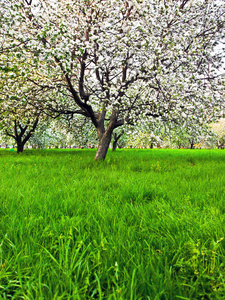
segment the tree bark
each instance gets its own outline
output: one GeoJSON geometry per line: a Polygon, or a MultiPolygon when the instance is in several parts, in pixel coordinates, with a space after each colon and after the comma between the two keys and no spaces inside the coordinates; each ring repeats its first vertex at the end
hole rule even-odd
{"type": "Polygon", "coordinates": [[[24,149],[24,143],[17,142],[17,153],[22,153],[24,149]]]}
{"type": "Polygon", "coordinates": [[[115,151],[116,150],[118,141],[123,134],[124,134],[124,130],[117,136],[116,132],[114,135],[114,138],[112,151],[115,151]]]}
{"type": "Polygon", "coordinates": [[[97,151],[95,158],[95,160],[104,160],[106,156],[111,140],[112,136],[112,132],[106,131],[103,135],[99,143],[97,151]]]}
{"type": "Polygon", "coordinates": [[[112,151],[115,151],[117,147],[117,144],[118,140],[114,140],[113,142],[113,146],[112,151]]]}
{"type": "Polygon", "coordinates": [[[98,123],[96,127],[99,139],[99,143],[97,151],[95,158],[95,160],[104,160],[106,156],[110,143],[112,138],[113,130],[119,126],[121,126],[120,121],[118,124],[117,121],[117,112],[115,111],[113,111],[106,129],[105,128],[104,124],[105,122],[105,117],[106,113],[107,112],[103,111],[99,119],[98,123]]]}
{"type": "Polygon", "coordinates": [[[189,138],[190,145],[190,149],[194,149],[195,148],[194,145],[194,140],[192,139],[190,140],[189,138]]]}

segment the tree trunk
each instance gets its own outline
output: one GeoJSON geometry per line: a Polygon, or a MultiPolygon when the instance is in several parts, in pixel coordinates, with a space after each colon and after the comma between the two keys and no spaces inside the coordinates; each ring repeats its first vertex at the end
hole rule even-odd
{"type": "Polygon", "coordinates": [[[115,151],[116,150],[118,141],[123,134],[124,134],[124,130],[122,130],[122,131],[118,136],[115,132],[114,137],[113,146],[112,151],[115,151]]]}
{"type": "Polygon", "coordinates": [[[17,153],[22,153],[24,149],[24,144],[22,143],[17,143],[17,153]]]}
{"type": "Polygon", "coordinates": [[[224,142],[223,140],[220,144],[217,140],[217,148],[220,149],[224,149],[225,140],[224,142]]]}
{"type": "Polygon", "coordinates": [[[117,143],[119,138],[116,133],[114,135],[114,139],[113,144],[112,151],[115,151],[117,147],[117,143]]]}
{"type": "Polygon", "coordinates": [[[111,132],[106,131],[103,135],[99,143],[97,151],[95,158],[95,160],[104,160],[106,156],[111,140],[112,134],[111,132]]]}
{"type": "Polygon", "coordinates": [[[117,147],[117,141],[119,140],[114,140],[113,142],[113,146],[112,151],[115,151],[117,147]]]}

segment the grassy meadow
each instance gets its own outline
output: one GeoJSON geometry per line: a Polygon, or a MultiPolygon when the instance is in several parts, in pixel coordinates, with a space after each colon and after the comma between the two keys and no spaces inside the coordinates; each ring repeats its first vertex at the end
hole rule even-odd
{"type": "Polygon", "coordinates": [[[113,153],[109,151],[105,162],[94,162],[95,150],[26,150],[20,154],[0,149],[0,299],[116,299],[134,300],[139,299],[153,300],[160,299],[224,299],[225,291],[225,150],[164,150],[156,149],[148,150],[122,149],[113,153]]]}

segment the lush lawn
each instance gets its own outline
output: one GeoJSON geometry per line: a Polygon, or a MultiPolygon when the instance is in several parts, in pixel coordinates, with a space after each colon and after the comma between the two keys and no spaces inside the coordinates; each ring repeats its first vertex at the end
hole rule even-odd
{"type": "Polygon", "coordinates": [[[189,150],[119,150],[114,153],[109,153],[105,162],[94,162],[95,150],[59,150],[27,151],[19,155],[8,150],[0,150],[0,299],[148,299],[224,299],[225,287],[225,151],[189,150]]]}

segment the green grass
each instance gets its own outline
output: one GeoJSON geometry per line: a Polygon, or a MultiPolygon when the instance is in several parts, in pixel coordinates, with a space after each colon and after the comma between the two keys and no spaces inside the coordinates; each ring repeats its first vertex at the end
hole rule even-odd
{"type": "Polygon", "coordinates": [[[225,287],[225,152],[216,150],[129,150],[109,151],[106,162],[94,162],[95,150],[28,150],[19,155],[8,150],[0,150],[0,299],[130,299],[224,299],[225,287]]]}

